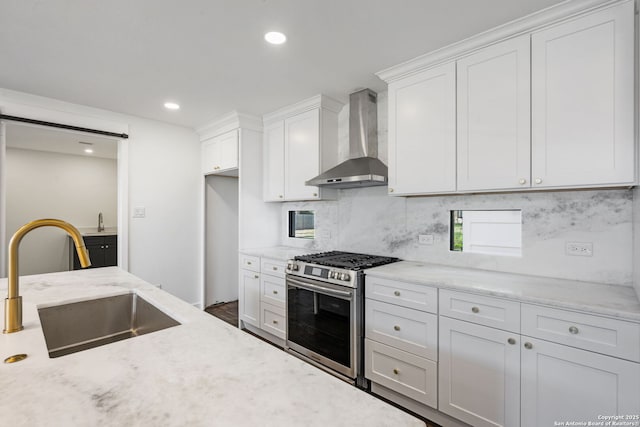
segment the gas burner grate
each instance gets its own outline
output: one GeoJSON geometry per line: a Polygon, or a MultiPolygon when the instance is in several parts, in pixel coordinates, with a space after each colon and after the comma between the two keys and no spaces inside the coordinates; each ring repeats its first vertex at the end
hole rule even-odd
{"type": "Polygon", "coordinates": [[[379,266],[398,261],[398,258],[347,252],[337,251],[327,252],[297,256],[293,259],[300,261],[312,263],[331,267],[342,268],[352,270],[360,270],[379,266]]]}

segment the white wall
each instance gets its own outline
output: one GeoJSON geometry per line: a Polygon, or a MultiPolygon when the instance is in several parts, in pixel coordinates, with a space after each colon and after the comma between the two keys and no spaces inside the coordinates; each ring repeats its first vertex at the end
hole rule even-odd
{"type": "Polygon", "coordinates": [[[205,281],[206,285],[205,294],[205,307],[215,303],[233,301],[238,299],[238,248],[239,241],[238,228],[238,199],[239,195],[238,178],[231,177],[210,175],[205,178],[206,205],[205,232],[206,239],[205,246],[205,281]]]}
{"type": "Polygon", "coordinates": [[[633,264],[633,282],[638,298],[640,298],[640,188],[636,187],[633,191],[633,257],[632,262],[633,264]]]}
{"type": "MultiPolygon", "coordinates": [[[[19,227],[33,220],[43,218],[55,218],[64,220],[73,224],[77,227],[97,227],[98,212],[103,212],[105,227],[115,227],[117,223],[117,178],[116,173],[117,165],[116,160],[11,148],[6,150],[7,160],[6,167],[7,185],[6,194],[7,200],[6,221],[7,233],[6,246],[13,234],[19,227]]],[[[25,236],[20,246],[19,271],[21,275],[65,271],[69,269],[69,245],[66,232],[48,227],[35,230],[25,236]]]]}
{"type": "Polygon", "coordinates": [[[65,122],[78,126],[128,132],[129,138],[126,142],[128,161],[122,173],[128,192],[128,199],[119,201],[119,211],[123,203],[128,205],[128,229],[123,231],[128,235],[128,266],[130,272],[152,283],[161,284],[163,289],[190,303],[200,303],[200,274],[202,263],[201,247],[198,243],[202,232],[201,205],[200,144],[195,130],[160,122],[17,92],[0,88],[0,111],[6,114],[24,115],[28,114],[42,120],[65,122]],[[132,218],[133,208],[140,206],[146,207],[146,218],[132,218]]]}

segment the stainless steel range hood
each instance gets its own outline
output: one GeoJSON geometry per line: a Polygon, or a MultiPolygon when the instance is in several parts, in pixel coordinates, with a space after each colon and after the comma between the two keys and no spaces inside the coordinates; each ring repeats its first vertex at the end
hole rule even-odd
{"type": "Polygon", "coordinates": [[[306,185],[321,186],[329,186],[335,188],[352,188],[387,185],[387,166],[378,159],[377,122],[377,94],[369,89],[364,89],[350,95],[349,138],[349,159],[328,170],[320,175],[305,182],[306,185]]]}

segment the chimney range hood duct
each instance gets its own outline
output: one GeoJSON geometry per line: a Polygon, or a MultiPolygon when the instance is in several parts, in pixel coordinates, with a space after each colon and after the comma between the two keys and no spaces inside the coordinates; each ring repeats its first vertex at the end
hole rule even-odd
{"type": "Polygon", "coordinates": [[[337,188],[352,188],[387,185],[387,166],[377,158],[378,151],[377,130],[377,94],[369,89],[364,89],[350,95],[349,136],[349,159],[328,170],[320,175],[304,183],[307,185],[337,188]]]}

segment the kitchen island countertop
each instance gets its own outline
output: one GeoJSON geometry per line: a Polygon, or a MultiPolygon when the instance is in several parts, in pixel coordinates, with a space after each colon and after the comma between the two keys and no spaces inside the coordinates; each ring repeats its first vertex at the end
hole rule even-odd
{"type": "MultiPolygon", "coordinates": [[[[0,365],[0,388],[6,393],[0,404],[3,425],[20,426],[56,425],[77,426],[416,426],[425,426],[422,421],[278,349],[247,334],[116,267],[21,277],[20,287],[24,302],[24,331],[0,335],[0,357],[5,358],[16,353],[27,353],[29,358],[17,363],[0,365]],[[124,293],[134,291],[183,324],[178,326],[53,359],[49,358],[36,307],[124,293]]],[[[0,278],[0,292],[6,294],[7,280],[0,278]]]]}

